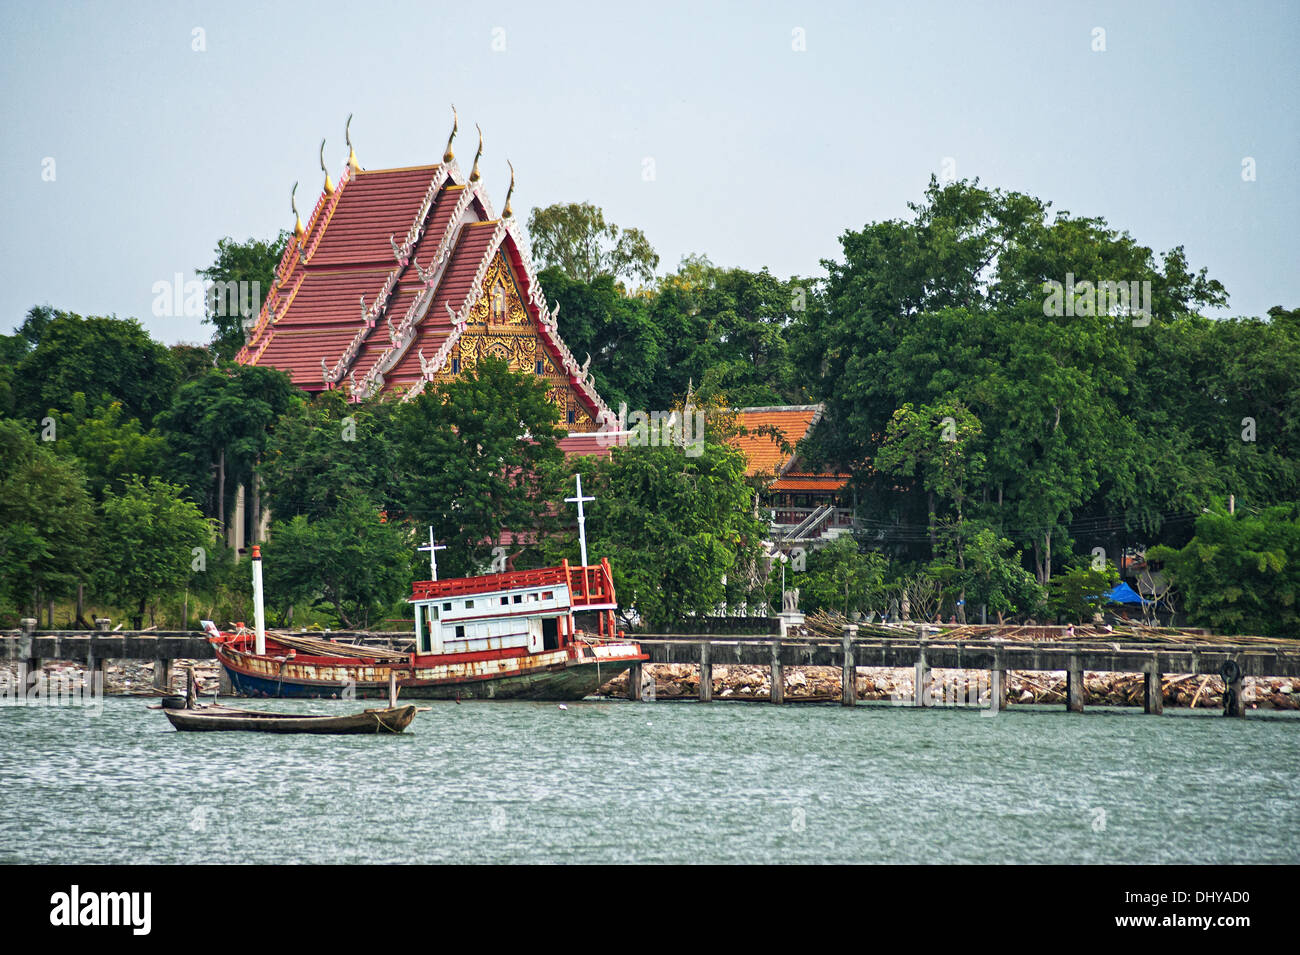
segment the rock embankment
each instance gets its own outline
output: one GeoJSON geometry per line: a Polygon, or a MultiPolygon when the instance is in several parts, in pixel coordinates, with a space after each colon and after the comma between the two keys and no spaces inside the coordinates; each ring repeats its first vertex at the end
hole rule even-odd
{"type": "MultiPolygon", "coordinates": [[[[987,705],[990,693],[989,674],[983,670],[932,670],[928,697],[935,706],[950,703],[987,705]]],[[[786,702],[838,702],[841,697],[841,675],[838,667],[784,667],[784,693],[786,702]]],[[[764,701],[770,700],[770,668],[761,666],[715,665],[713,669],[713,698],[764,701]]],[[[689,664],[648,664],[643,667],[643,696],[661,700],[697,698],[699,689],[699,668],[689,664]]],[[[1161,683],[1166,707],[1222,708],[1223,683],[1216,675],[1166,675],[1161,683]]],[[[857,668],[857,687],[859,700],[911,702],[915,699],[914,671],[909,668],[857,668]]],[[[1143,677],[1137,674],[1087,672],[1084,677],[1086,705],[1141,706],[1143,701],[1143,677]]],[[[1066,684],[1065,673],[1008,671],[1007,704],[1065,704],[1066,684]]],[[[1243,694],[1249,706],[1259,709],[1300,709],[1300,694],[1290,679],[1245,679],[1243,694]]],[[[626,696],[628,678],[627,671],[601,688],[601,695],[626,696]]]]}
{"type": "MultiPolygon", "coordinates": [[[[154,696],[159,694],[154,688],[155,662],[148,660],[123,659],[105,662],[103,692],[107,695],[131,695],[154,696]]],[[[168,692],[179,692],[185,689],[185,667],[193,667],[202,694],[210,694],[217,688],[220,674],[220,664],[215,660],[178,660],[172,661],[168,692]]],[[[84,665],[65,661],[43,661],[38,682],[51,690],[78,691],[84,688],[88,672],[84,665]]],[[[0,680],[7,686],[15,686],[18,676],[17,663],[0,663],[0,680]]]]}

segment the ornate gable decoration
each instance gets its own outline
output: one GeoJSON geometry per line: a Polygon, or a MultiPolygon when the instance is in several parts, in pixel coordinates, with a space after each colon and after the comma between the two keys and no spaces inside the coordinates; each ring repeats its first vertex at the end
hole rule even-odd
{"type": "Polygon", "coordinates": [[[479,362],[486,358],[505,361],[513,371],[539,376],[547,387],[548,397],[560,408],[562,425],[572,431],[587,431],[596,429],[596,424],[540,336],[535,322],[521,295],[512,270],[499,247],[485,274],[480,296],[469,310],[465,328],[436,377],[437,381],[447,381],[476,368],[479,362]]]}

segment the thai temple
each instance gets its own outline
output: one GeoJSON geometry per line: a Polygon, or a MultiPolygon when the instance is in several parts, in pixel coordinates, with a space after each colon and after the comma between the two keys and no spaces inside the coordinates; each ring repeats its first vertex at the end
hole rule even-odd
{"type": "Polygon", "coordinates": [[[501,213],[496,213],[480,178],[481,136],[469,176],[463,175],[452,151],[458,124],[455,120],[440,164],[376,170],[361,169],[348,134],[349,160],[336,183],[327,172],[322,153],[323,189],[305,225],[294,201],[295,227],[260,313],[237,360],[242,364],[267,365],[289,372],[295,385],[309,393],[340,388],[354,401],[385,392],[405,399],[417,395],[429,384],[455,377],[487,356],[507,361],[513,370],[538,376],[561,411],[561,422],[572,432],[592,432],[605,405],[594,388],[585,363],[580,366],[558,334],[555,318],[540,289],[520,225],[512,214],[513,177],[501,213]]]}
{"type": "MultiPolygon", "coordinates": [[[[486,356],[506,361],[513,370],[542,378],[569,434],[560,443],[567,454],[609,454],[613,444],[625,443],[626,434],[596,436],[601,423],[615,417],[595,389],[586,358],[581,366],[560,337],[555,316],[538,282],[522,227],[512,212],[513,172],[502,210],[496,213],[480,176],[482,132],[468,177],[461,172],[453,148],[459,125],[453,109],[453,125],[441,163],[370,171],[361,167],[347,133],[348,160],[336,182],[328,172],[321,143],[322,190],[305,224],[291,195],[295,225],[272,284],[236,361],[284,370],[304,392],[340,389],[353,402],[383,393],[405,401],[430,386],[471,370],[486,356]]],[[[774,544],[783,548],[826,540],[852,528],[852,509],[844,497],[849,475],[808,473],[791,449],[810,433],[822,416],[821,405],[738,408],[738,422],[749,432],[732,440],[749,458],[749,475],[768,479],[758,510],[768,519],[774,544]]],[[[240,487],[228,537],[236,551],[263,535],[267,514],[255,529],[240,487]]]]}

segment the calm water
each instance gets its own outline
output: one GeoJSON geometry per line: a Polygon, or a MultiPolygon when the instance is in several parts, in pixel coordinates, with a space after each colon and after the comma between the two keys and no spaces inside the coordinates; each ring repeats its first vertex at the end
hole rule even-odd
{"type": "MultiPolygon", "coordinates": [[[[1054,708],[1018,709],[987,719],[974,710],[732,704],[588,702],[571,704],[435,703],[400,737],[282,737],[233,733],[178,733],[141,699],[109,698],[99,716],[69,708],[0,708],[0,862],[172,863],[385,862],[1210,862],[1300,862],[1300,718],[1272,716],[1236,721],[1183,712],[1157,717],[1097,709],[1078,717],[1054,708]]],[[[309,712],[348,711],[357,704],[310,701],[251,705],[309,712]]]]}

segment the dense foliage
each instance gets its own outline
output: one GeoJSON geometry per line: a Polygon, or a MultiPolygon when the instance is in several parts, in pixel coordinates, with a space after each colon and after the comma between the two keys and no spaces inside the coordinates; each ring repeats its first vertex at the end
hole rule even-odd
{"type": "MultiPolygon", "coordinates": [[[[786,565],[787,586],[801,588],[804,609],[970,616],[1087,619],[1124,551],[1160,558],[1189,622],[1269,633],[1296,633],[1296,502],[1300,500],[1300,310],[1274,307],[1267,316],[1212,320],[1200,313],[1227,303],[1227,291],[1176,247],[1159,254],[1099,219],[1052,212],[1046,201],[969,182],[932,183],[907,217],[847,230],[820,281],[718,266],[698,255],[657,277],[658,257],[640,230],[609,225],[600,209],[582,203],[535,209],[529,223],[544,290],[558,309],[560,331],[614,410],[667,411],[689,400],[709,408],[710,431],[698,456],[670,443],[617,449],[610,459],[563,460],[559,419],[538,382],[493,363],[414,400],[348,403],[337,391],[306,397],[280,372],[231,364],[250,314],[210,309],[211,344],[161,346],[135,321],[34,307],[0,344],[0,619],[36,614],[85,622],[80,601],[135,618],[246,614],[247,576],[224,546],[241,486],[251,511],[270,508],[267,549],[274,615],[296,623],[360,626],[403,614],[402,594],[427,557],[414,551],[434,526],[446,574],[576,556],[570,497],[575,466],[597,499],[589,511],[589,551],[610,558],[628,614],[659,625],[690,614],[780,601],[745,461],[727,445],[726,407],[824,402],[824,421],[799,450],[807,468],[849,472],[860,531],[786,565]]],[[[222,239],[204,277],[268,288],[285,236],[268,241],[222,239]]]]}

